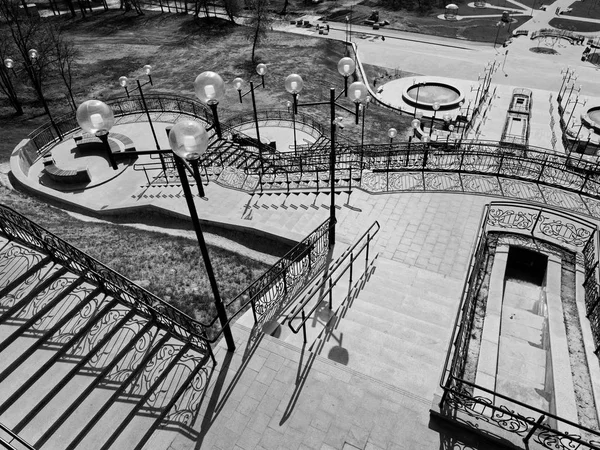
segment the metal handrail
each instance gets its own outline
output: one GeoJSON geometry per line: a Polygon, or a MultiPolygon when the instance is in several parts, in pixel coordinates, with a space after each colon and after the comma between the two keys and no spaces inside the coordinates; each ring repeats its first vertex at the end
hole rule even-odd
{"type": "MultiPolygon", "coordinates": [[[[588,239],[582,244],[573,244],[582,251],[587,249],[589,245],[594,243],[596,226],[593,222],[568,214],[553,208],[538,208],[514,202],[492,202],[487,204],[480,220],[479,231],[475,242],[472,246],[472,255],[468,270],[463,287],[461,299],[454,323],[450,343],[448,347],[439,384],[444,392],[439,405],[442,409],[446,403],[448,395],[452,394],[466,398],[468,402],[481,404],[533,426],[523,441],[528,441],[539,427],[555,435],[560,435],[580,444],[584,444],[590,448],[599,448],[600,442],[586,442],[576,436],[556,430],[542,423],[543,418],[547,417],[596,436],[600,437],[598,432],[527,404],[476,384],[476,383],[463,379],[455,373],[455,368],[459,368],[456,360],[462,356],[457,353],[463,339],[468,338],[469,333],[462,328],[466,325],[465,320],[473,320],[465,316],[468,311],[466,302],[473,299],[473,277],[477,275],[474,270],[479,265],[481,254],[480,249],[485,243],[490,212],[493,208],[512,207],[533,211],[537,213],[537,217],[530,231],[533,237],[539,220],[543,212],[551,213],[555,217],[563,218],[587,228],[591,231],[588,239]],[[492,404],[484,397],[480,399],[467,392],[463,392],[454,387],[454,383],[463,383],[471,388],[483,391],[532,411],[541,415],[537,421],[532,418],[523,416],[501,405],[497,406],[492,404]]],[[[598,249],[594,247],[594,256],[595,264],[593,270],[598,271],[598,249]]],[[[516,228],[521,232],[526,228],[516,228]]],[[[584,257],[584,265],[589,263],[584,257]]],[[[543,237],[550,237],[544,233],[543,237]]]]}
{"type": "MultiPolygon", "coordinates": [[[[197,118],[203,118],[206,122],[211,123],[213,119],[212,113],[208,107],[200,102],[183,96],[173,95],[151,95],[145,96],[149,111],[175,112],[181,114],[185,114],[197,118]]],[[[39,127],[29,134],[28,137],[35,147],[38,156],[44,153],[47,147],[63,137],[79,128],[76,118],[76,112],[70,112],[55,119],[56,129],[60,130],[60,136],[56,135],[54,125],[47,123],[39,127]]],[[[129,98],[121,97],[105,101],[114,111],[116,117],[145,112],[141,97],[134,97],[129,98]]]]}
{"type": "MultiPolygon", "coordinates": [[[[291,123],[295,120],[296,124],[300,124],[307,125],[321,134],[325,134],[326,131],[324,127],[309,115],[302,113],[296,113],[294,119],[292,113],[285,110],[262,110],[257,112],[257,117],[259,121],[274,120],[283,120],[291,123]]],[[[244,113],[228,119],[221,124],[223,130],[231,131],[237,126],[248,123],[255,123],[255,118],[253,113],[244,113]]]]}
{"type": "MultiPolygon", "coordinates": [[[[332,226],[328,218],[316,228],[304,239],[281,258],[262,275],[241,292],[233,299],[224,305],[228,307],[247,296],[248,298],[234,313],[229,316],[227,322],[221,328],[217,335],[208,341],[212,343],[217,341],[227,325],[250,305],[252,306],[255,323],[259,322],[255,310],[255,303],[261,294],[265,292],[265,287],[269,287],[270,283],[265,284],[265,280],[271,279],[276,280],[280,278],[295,261],[299,255],[305,254],[310,247],[320,238],[324,236],[328,236],[329,230],[332,226]],[[256,291],[254,295],[251,292],[256,291]]],[[[207,328],[211,328],[219,318],[216,315],[210,322],[201,324],[207,328]]]]}
{"type": "Polygon", "coordinates": [[[10,442],[5,441],[4,439],[0,438],[0,445],[4,447],[7,450],[18,450],[16,449],[36,450],[34,447],[6,426],[0,422],[0,430],[7,434],[14,440],[18,442],[18,447],[13,446],[10,442]]]}
{"type": "Polygon", "coordinates": [[[294,307],[292,311],[288,316],[288,326],[295,335],[302,329],[304,334],[304,340],[306,343],[306,323],[319,306],[321,302],[325,297],[329,297],[329,308],[332,309],[332,292],[333,288],[345,273],[350,269],[350,278],[349,283],[352,283],[353,274],[352,269],[355,258],[354,251],[361,243],[360,248],[356,254],[358,257],[366,248],[365,263],[365,271],[369,263],[369,250],[370,242],[380,229],[379,221],[375,221],[356,241],[352,246],[344,251],[326,272],[321,281],[308,292],[305,295],[302,301],[294,307]],[[311,310],[306,315],[305,310],[306,305],[313,299],[315,292],[321,292],[317,301],[311,310]],[[333,282],[331,277],[337,270],[348,258],[350,256],[350,264],[345,267],[337,276],[333,282]],[[292,321],[296,319],[300,313],[303,317],[298,327],[294,328],[292,321]],[[328,285],[327,289],[323,291],[324,285],[328,285]],[[367,237],[365,242],[362,240],[367,237]],[[374,229],[373,234],[370,233],[374,229]]]}
{"type": "Polygon", "coordinates": [[[212,350],[207,337],[207,329],[203,324],[141,287],[122,275],[98,261],[12,209],[0,204],[0,230],[8,237],[50,255],[57,262],[69,270],[83,277],[92,283],[101,287],[115,298],[135,309],[138,313],[151,318],[157,326],[165,329],[185,342],[189,343],[196,349],[212,356],[212,350]]]}

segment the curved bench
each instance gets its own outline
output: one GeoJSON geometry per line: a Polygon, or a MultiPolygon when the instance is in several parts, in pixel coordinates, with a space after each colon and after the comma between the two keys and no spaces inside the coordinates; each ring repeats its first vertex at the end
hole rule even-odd
{"type": "Polygon", "coordinates": [[[71,169],[61,169],[53,163],[44,166],[43,172],[47,174],[49,178],[55,181],[63,183],[71,184],[86,183],[91,181],[91,179],[87,168],[79,168],[75,170],[71,169]]]}
{"type": "MultiPolygon", "coordinates": [[[[109,133],[109,141],[116,141],[120,142],[123,146],[124,152],[135,151],[135,147],[132,140],[128,137],[122,134],[118,133],[109,133]]],[[[83,133],[78,135],[73,138],[78,148],[80,148],[88,144],[97,144],[102,143],[100,139],[93,135],[88,133],[83,133]]],[[[120,148],[118,147],[111,146],[113,153],[117,153],[121,152],[120,148]]]]}

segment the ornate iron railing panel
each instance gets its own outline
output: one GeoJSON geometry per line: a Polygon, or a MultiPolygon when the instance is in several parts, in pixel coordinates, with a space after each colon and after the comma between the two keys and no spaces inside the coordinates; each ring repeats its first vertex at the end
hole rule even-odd
{"type": "Polygon", "coordinates": [[[488,423],[521,437],[526,444],[531,439],[542,447],[555,450],[571,450],[577,448],[600,449],[600,433],[476,384],[471,380],[465,379],[465,372],[482,275],[481,266],[486,260],[486,249],[495,232],[501,231],[529,235],[537,239],[548,241],[582,254],[585,273],[585,301],[596,345],[600,342],[600,317],[598,281],[600,277],[598,269],[598,241],[595,223],[549,208],[542,209],[522,204],[506,202],[491,202],[486,208],[482,217],[476,244],[463,290],[461,305],[457,314],[440,384],[444,391],[440,405],[440,411],[469,426],[479,428],[477,424],[457,413],[488,423]],[[570,434],[559,429],[578,430],[578,434],[570,434]],[[519,411],[506,407],[502,403],[510,404],[512,408],[518,407],[519,411]],[[593,311],[590,315],[590,304],[593,311]]]}
{"type": "MultiPolygon", "coordinates": [[[[292,113],[285,110],[264,110],[260,111],[257,111],[257,117],[259,122],[270,121],[274,120],[288,122],[292,127],[294,119],[299,130],[303,124],[316,131],[318,135],[322,135],[326,133],[325,128],[318,122],[314,120],[311,116],[301,113],[296,113],[294,118],[292,117],[292,113]]],[[[240,125],[255,122],[253,113],[247,113],[238,115],[223,122],[221,125],[223,132],[231,131],[240,125]]]]}
{"type": "MultiPolygon", "coordinates": [[[[227,321],[231,321],[240,313],[245,310],[247,306],[251,306],[256,324],[263,325],[277,315],[283,309],[300,293],[306,288],[309,282],[325,268],[329,251],[329,230],[332,225],[328,218],[301,242],[299,243],[260,277],[233,299],[226,304],[226,306],[236,305],[236,310],[227,321]]],[[[206,326],[211,327],[217,322],[217,316],[206,326]]]]}
{"type": "Polygon", "coordinates": [[[23,242],[37,250],[49,255],[58,263],[95,285],[102,287],[105,293],[115,298],[134,309],[140,314],[150,318],[158,326],[165,329],[185,342],[188,342],[201,352],[207,354],[212,352],[207,342],[206,329],[204,325],[129,280],[88,255],[82,252],[8,207],[0,206],[0,230],[7,238],[23,242]]]}

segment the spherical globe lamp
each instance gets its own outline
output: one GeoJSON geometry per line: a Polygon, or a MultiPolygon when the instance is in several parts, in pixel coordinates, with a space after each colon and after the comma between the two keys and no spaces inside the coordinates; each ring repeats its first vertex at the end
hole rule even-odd
{"type": "Polygon", "coordinates": [[[88,100],[79,105],[76,114],[76,119],[80,127],[85,131],[92,134],[95,134],[100,131],[104,131],[108,132],[113,126],[115,121],[114,115],[112,109],[105,103],[99,100],[88,100]]]}
{"type": "Polygon", "coordinates": [[[368,94],[368,90],[364,83],[359,81],[351,84],[348,89],[348,96],[350,100],[356,103],[364,101],[368,94]]]}
{"type": "Polygon", "coordinates": [[[267,72],[267,65],[263,63],[261,63],[257,65],[256,70],[257,74],[261,76],[264,76],[267,72]]]}
{"type": "Polygon", "coordinates": [[[14,60],[10,58],[6,58],[4,61],[5,67],[9,69],[12,69],[14,66],[14,60]]]}
{"type": "Polygon", "coordinates": [[[415,129],[419,128],[420,127],[421,121],[418,119],[413,119],[411,122],[412,127],[415,129]]]}
{"type": "Polygon", "coordinates": [[[288,92],[292,94],[298,94],[302,91],[304,82],[300,75],[296,74],[291,74],[286,77],[285,82],[285,87],[288,92]]]}
{"type": "Polygon", "coordinates": [[[119,83],[121,87],[126,87],[128,83],[128,78],[125,76],[121,76],[119,79],[119,83]]]}
{"type": "Polygon", "coordinates": [[[397,129],[393,128],[390,128],[388,131],[388,137],[391,139],[395,138],[397,135],[397,129]]]}
{"type": "Polygon", "coordinates": [[[225,97],[225,84],[221,76],[214,72],[206,71],[197,76],[194,82],[195,94],[200,100],[208,104],[219,104],[217,103],[225,97]]]}
{"type": "Polygon", "coordinates": [[[175,124],[169,132],[169,143],[171,148],[176,155],[185,160],[191,161],[199,159],[207,150],[209,137],[204,125],[199,122],[191,120],[183,120],[175,124]]]}
{"type": "Polygon", "coordinates": [[[342,76],[347,77],[353,74],[356,68],[356,65],[353,59],[348,57],[343,57],[338,63],[338,71],[342,76]]]}
{"type": "Polygon", "coordinates": [[[241,91],[244,83],[244,81],[242,78],[238,77],[233,80],[233,85],[236,90],[241,91]]]}
{"type": "Polygon", "coordinates": [[[152,70],[152,66],[150,65],[145,65],[144,64],[143,69],[145,75],[150,75],[152,70]]]}

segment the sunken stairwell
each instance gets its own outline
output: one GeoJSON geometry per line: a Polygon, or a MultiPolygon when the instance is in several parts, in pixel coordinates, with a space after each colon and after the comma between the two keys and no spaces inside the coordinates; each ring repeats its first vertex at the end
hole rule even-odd
{"type": "Polygon", "coordinates": [[[37,449],[134,449],[151,448],[149,438],[172,440],[176,433],[189,431],[206,384],[210,355],[190,342],[184,342],[172,332],[174,328],[158,324],[150,310],[158,305],[135,307],[135,300],[128,305],[113,296],[103,286],[105,277],[114,283],[117,278],[115,273],[76,274],[56,261],[66,261],[35,249],[40,247],[11,240],[0,233],[0,405],[1,441],[6,435],[7,429],[37,449]]]}

